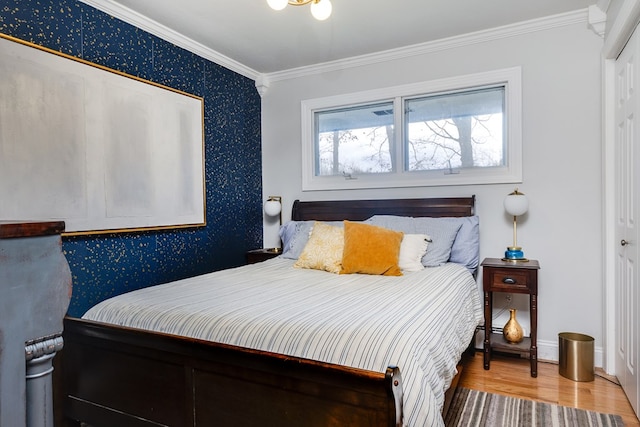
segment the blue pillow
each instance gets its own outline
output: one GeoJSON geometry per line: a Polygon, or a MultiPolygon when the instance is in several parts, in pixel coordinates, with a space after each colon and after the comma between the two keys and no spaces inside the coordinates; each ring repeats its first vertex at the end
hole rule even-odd
{"type": "Polygon", "coordinates": [[[442,265],[449,261],[453,244],[459,231],[462,226],[462,222],[444,221],[440,218],[422,217],[405,217],[385,215],[376,215],[367,220],[369,223],[409,234],[427,234],[431,239],[426,252],[422,259],[422,264],[426,267],[433,267],[442,265]]]}
{"type": "Polygon", "coordinates": [[[441,218],[441,219],[454,222],[460,222],[462,225],[458,233],[451,249],[451,253],[449,261],[463,265],[473,273],[477,270],[479,263],[479,216],[469,216],[471,217],[449,218],[441,218]]]}
{"type": "Polygon", "coordinates": [[[300,255],[309,238],[313,225],[313,221],[289,221],[280,227],[279,233],[282,243],[283,252],[281,256],[285,258],[297,260],[300,255]]]}

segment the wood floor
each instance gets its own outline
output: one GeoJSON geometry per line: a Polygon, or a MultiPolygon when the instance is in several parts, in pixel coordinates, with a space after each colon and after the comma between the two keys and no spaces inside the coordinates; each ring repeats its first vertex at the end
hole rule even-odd
{"type": "Polygon", "coordinates": [[[594,381],[586,382],[575,382],[558,374],[558,364],[538,362],[538,377],[533,379],[530,375],[530,367],[528,359],[523,359],[513,356],[493,354],[490,370],[484,370],[482,353],[477,351],[474,355],[465,360],[463,372],[458,386],[487,392],[507,395],[600,412],[621,415],[626,427],[640,427],[640,423],[620,386],[614,383],[615,379],[607,376],[597,368],[594,381]]]}

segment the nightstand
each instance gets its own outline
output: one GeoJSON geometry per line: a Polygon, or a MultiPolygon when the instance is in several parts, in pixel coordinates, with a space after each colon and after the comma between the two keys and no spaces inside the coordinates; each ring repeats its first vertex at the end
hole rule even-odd
{"type": "Polygon", "coordinates": [[[258,263],[275,257],[283,253],[281,248],[262,248],[260,249],[251,250],[246,252],[246,259],[248,264],[258,263]]]}
{"type": "Polygon", "coordinates": [[[489,370],[492,350],[518,354],[526,356],[530,359],[532,377],[537,377],[537,295],[538,291],[537,274],[540,267],[538,260],[531,260],[524,262],[505,261],[495,258],[487,258],[482,261],[483,275],[485,335],[484,342],[484,369],[489,370]],[[508,343],[500,333],[492,333],[492,316],[493,292],[498,292],[518,294],[528,294],[530,303],[530,336],[524,338],[522,342],[516,344],[508,343]]]}

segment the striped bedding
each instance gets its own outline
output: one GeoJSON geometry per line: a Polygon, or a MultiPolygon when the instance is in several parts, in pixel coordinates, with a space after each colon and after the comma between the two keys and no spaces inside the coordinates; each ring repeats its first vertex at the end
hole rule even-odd
{"type": "Polygon", "coordinates": [[[314,270],[293,269],[294,261],[279,257],[260,263],[216,272],[139,290],[106,300],[89,310],[83,317],[87,319],[203,339],[381,372],[391,365],[399,366],[404,384],[404,426],[443,426],[441,412],[445,392],[456,372],[456,365],[481,319],[481,302],[476,282],[465,267],[451,263],[398,277],[359,275],[340,275],[314,270]]]}

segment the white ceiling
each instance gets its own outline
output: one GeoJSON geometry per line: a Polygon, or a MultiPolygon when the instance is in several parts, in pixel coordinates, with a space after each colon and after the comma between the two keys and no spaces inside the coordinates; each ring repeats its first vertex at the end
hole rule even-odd
{"type": "Polygon", "coordinates": [[[258,74],[277,72],[436,40],[586,8],[597,0],[350,0],[332,0],[333,13],[327,21],[317,21],[310,15],[309,6],[290,6],[281,11],[271,10],[264,0],[81,0],[103,10],[125,10],[125,15],[151,20],[198,44],[238,63],[258,74]]]}

